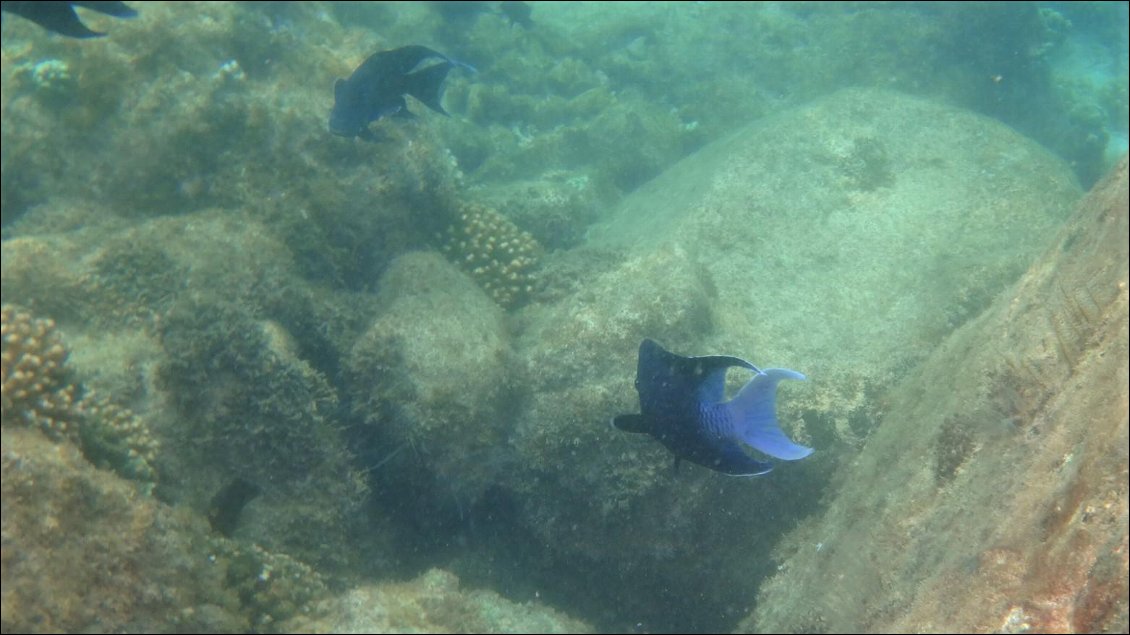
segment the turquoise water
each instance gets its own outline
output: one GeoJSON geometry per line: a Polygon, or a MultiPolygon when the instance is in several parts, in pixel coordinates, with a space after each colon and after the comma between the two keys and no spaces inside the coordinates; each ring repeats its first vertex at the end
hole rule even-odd
{"type": "MultiPolygon", "coordinates": [[[[5,464],[4,630],[568,630],[702,632],[772,629],[767,582],[782,574],[873,433],[888,422],[889,395],[956,331],[973,322],[1049,247],[1077,202],[1127,152],[1127,3],[133,3],[137,17],[116,18],[78,9],[81,20],[105,38],[66,39],[6,11],[1,52],[5,442],[5,464]],[[662,444],[610,428],[614,415],[638,412],[635,353],[646,337],[683,356],[726,355],[803,372],[809,380],[782,384],[776,409],[784,432],[817,452],[756,478],[738,480],[686,462],[676,471],[662,444]],[[330,133],[335,84],[373,54],[419,44],[437,53],[420,65],[451,64],[437,93],[447,116],[410,95],[420,80],[382,74],[407,100],[375,103],[362,137],[330,133]],[[107,553],[88,567],[51,554],[107,553]],[[71,566],[80,568],[97,593],[73,588],[71,566]]],[[[974,444],[948,419],[954,447],[926,471],[942,486],[959,477],[974,444]]],[[[815,611],[790,623],[806,630],[844,630],[859,623],[815,611]]],[[[734,369],[726,381],[731,396],[751,377],[734,369]]],[[[883,587],[903,601],[913,590],[883,587]]]]}

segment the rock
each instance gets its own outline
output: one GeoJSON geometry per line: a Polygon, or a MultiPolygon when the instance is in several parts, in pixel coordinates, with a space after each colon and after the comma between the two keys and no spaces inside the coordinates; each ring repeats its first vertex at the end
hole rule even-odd
{"type": "Polygon", "coordinates": [[[861,412],[862,403],[931,351],[938,339],[986,307],[990,299],[1023,272],[1080,193],[1070,169],[1036,144],[989,118],[893,93],[873,90],[845,90],[811,104],[751,125],[689,157],[626,199],[611,221],[590,233],[590,244],[649,252],[662,243],[682,245],[716,292],[714,350],[750,357],[757,364],[799,369],[811,378],[804,408],[827,420],[809,424],[829,427],[823,446],[836,439],[854,445],[870,431],[874,412],[861,412]]]}
{"type": "MultiPolygon", "coordinates": [[[[417,466],[424,466],[461,500],[474,501],[486,486],[493,482],[502,466],[494,457],[505,452],[510,423],[508,399],[513,390],[511,373],[513,362],[500,308],[467,276],[434,252],[413,252],[396,259],[380,282],[379,304],[383,309],[356,343],[348,361],[349,383],[355,409],[384,445],[383,456],[404,450],[402,458],[417,466]]],[[[423,479],[402,484],[406,487],[420,487],[423,479]]],[[[399,463],[380,475],[399,472],[399,463]]],[[[444,501],[449,500],[448,489],[443,489],[444,501]]]]}
{"type": "Polygon", "coordinates": [[[1127,159],[1090,193],[1052,244],[1019,281],[997,296],[989,309],[944,340],[932,355],[890,394],[890,409],[862,453],[845,471],[827,512],[790,533],[781,548],[781,570],[761,589],[754,614],[740,625],[740,632],[824,631],[865,632],[1093,632],[1124,631],[1127,624],[1127,454],[1128,190],[1127,159]]]}

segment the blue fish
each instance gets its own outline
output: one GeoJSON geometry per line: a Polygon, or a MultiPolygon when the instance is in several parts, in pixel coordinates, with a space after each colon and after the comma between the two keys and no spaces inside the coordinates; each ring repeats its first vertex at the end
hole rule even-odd
{"type": "Polygon", "coordinates": [[[5,1],[0,4],[0,10],[21,16],[54,33],[74,38],[85,38],[100,37],[105,34],[91,30],[82,23],[73,8],[78,6],[108,15],[121,18],[135,17],[137,12],[120,1],[65,1],[41,0],[39,1],[5,1]]]}
{"type": "Polygon", "coordinates": [[[376,139],[368,128],[370,123],[387,116],[415,117],[407,108],[404,96],[411,95],[436,112],[447,115],[440,102],[442,84],[450,69],[458,65],[473,71],[473,67],[451,59],[423,45],[410,45],[399,48],[375,53],[365,60],[347,79],[337,79],[334,86],[335,102],[329,118],[329,129],[334,134],[351,138],[355,136],[368,140],[376,139]],[[421,67],[422,62],[435,58],[440,62],[421,67]]]}
{"type": "Polygon", "coordinates": [[[618,429],[628,432],[650,434],[674,454],[676,469],[682,458],[730,476],[755,476],[767,473],[774,467],[771,463],[754,459],[744,452],[740,444],[744,443],[765,454],[782,460],[798,460],[812,453],[812,449],[792,442],[780,429],[775,412],[776,385],[783,379],[805,380],[804,374],[788,369],[759,369],[749,362],[736,357],[724,356],[685,357],[671,353],[651,339],[644,339],[640,346],[635,386],[639,394],[641,414],[616,415],[612,423],[618,429]],[[729,366],[750,369],[756,375],[729,401],[723,401],[725,374],[729,366]]]}

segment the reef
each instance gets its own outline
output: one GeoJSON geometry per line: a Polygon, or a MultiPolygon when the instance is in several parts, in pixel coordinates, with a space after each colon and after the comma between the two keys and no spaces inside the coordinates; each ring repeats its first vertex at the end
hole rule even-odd
{"type": "MultiPolygon", "coordinates": [[[[1079,199],[1126,131],[1125,53],[1097,46],[1117,80],[1098,87],[1061,64],[1085,26],[1077,8],[781,4],[534,5],[535,29],[514,29],[490,10],[452,24],[430,3],[155,3],[96,42],[65,42],[20,19],[6,19],[0,77],[4,330],[4,629],[244,631],[379,629],[585,630],[545,601],[612,631],[1019,629],[1062,625],[1066,605],[1076,627],[1122,629],[1125,488],[1115,478],[1104,495],[1091,486],[1104,474],[1124,475],[1116,453],[1127,444],[1098,402],[1070,401],[1072,378],[1101,381],[1099,348],[1124,382],[1124,341],[1106,330],[1118,317],[1117,274],[1056,278],[1035,290],[1016,287],[1079,199]],[[611,414],[633,411],[635,351],[644,336],[685,354],[729,353],[810,376],[781,389],[779,416],[787,433],[818,451],[755,481],[721,480],[692,464],[674,472],[663,449],[608,428],[611,414]],[[371,144],[333,136],[325,128],[334,82],[376,50],[423,41],[481,70],[447,78],[444,116],[411,105],[418,118],[376,121],[371,144]],[[1019,297],[996,339],[958,352],[965,333],[1019,297]],[[963,624],[919,598],[988,609],[963,624]],[[947,556],[930,535],[978,546],[947,556]],[[1074,419],[1100,422],[1093,438],[1075,436],[1074,419]],[[1031,545],[1062,569],[1057,587],[1031,545]],[[998,533],[1003,517],[1030,534],[998,533]],[[937,405],[948,390],[970,403],[937,405]],[[997,360],[975,357],[999,341],[997,360]],[[1021,479],[1034,488],[1003,497],[1021,479]],[[960,595],[965,580],[982,595],[960,595]]],[[[1124,248],[1096,242],[1082,223],[1056,246],[1060,253],[1124,269],[1124,248]]],[[[1094,9],[1108,30],[1125,24],[1123,2],[1094,9]]],[[[1107,233],[1125,241],[1123,221],[1108,213],[1107,233]]]]}

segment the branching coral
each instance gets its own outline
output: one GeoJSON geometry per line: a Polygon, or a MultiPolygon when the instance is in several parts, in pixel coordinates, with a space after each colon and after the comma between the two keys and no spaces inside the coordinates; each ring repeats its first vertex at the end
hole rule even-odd
{"type": "Polygon", "coordinates": [[[54,321],[35,317],[10,305],[3,305],[0,309],[2,316],[2,371],[1,403],[4,423],[15,422],[40,429],[53,439],[58,440],[73,434],[81,417],[77,408],[76,387],[67,380],[64,366],[67,356],[67,351],[55,330],[54,321]]]}
{"type": "Polygon", "coordinates": [[[478,204],[466,204],[456,213],[456,222],[449,227],[443,239],[443,251],[452,260],[460,265],[500,305],[506,308],[517,306],[528,300],[536,288],[535,273],[541,248],[535,239],[494,209],[478,204]]]}
{"type": "Polygon", "coordinates": [[[72,382],[65,364],[68,352],[55,328],[53,320],[36,317],[11,305],[2,305],[2,318],[2,369],[2,418],[4,424],[20,424],[39,429],[55,441],[69,440],[76,443],[91,462],[102,467],[108,467],[125,477],[139,481],[149,490],[157,475],[152,466],[159,448],[144,422],[128,410],[92,393],[82,396],[82,387],[72,382]]]}
{"type": "Polygon", "coordinates": [[[144,420],[136,416],[133,412],[91,392],[79,402],[78,407],[83,418],[78,433],[81,448],[85,457],[95,465],[112,469],[123,477],[138,481],[149,487],[156,481],[156,473],[153,466],[157,456],[159,444],[151,434],[144,420]]]}

